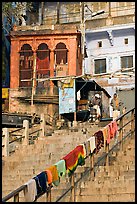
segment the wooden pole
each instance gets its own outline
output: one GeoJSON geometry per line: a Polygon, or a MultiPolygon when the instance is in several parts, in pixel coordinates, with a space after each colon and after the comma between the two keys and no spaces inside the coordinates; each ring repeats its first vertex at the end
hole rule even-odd
{"type": "Polygon", "coordinates": [[[109,17],[111,17],[111,2],[107,2],[109,3],[109,17]]]}
{"type": "Polygon", "coordinates": [[[4,134],[3,143],[4,147],[2,155],[3,153],[3,156],[9,156],[9,132],[8,128],[3,128],[3,136],[4,134]]]}
{"type": "Polygon", "coordinates": [[[91,173],[91,178],[93,175],[93,179],[95,177],[94,170],[94,154],[92,154],[91,156],[90,154],[90,159],[91,173]]]}
{"type": "Polygon", "coordinates": [[[109,154],[108,156],[109,148],[109,144],[106,144],[106,154],[107,152],[106,161],[106,166],[109,166],[109,154]]]}
{"type": "Polygon", "coordinates": [[[59,22],[60,10],[60,2],[57,2],[57,20],[56,24],[57,24],[61,23],[59,22]]]}
{"type": "Polygon", "coordinates": [[[122,129],[123,125],[123,118],[120,118],[119,126],[120,130],[119,134],[121,142],[121,150],[123,150],[123,143],[122,138],[123,140],[123,127],[122,129]]]}
{"type": "Polygon", "coordinates": [[[45,114],[43,112],[41,115],[41,121],[40,125],[42,130],[41,129],[40,136],[40,137],[44,137],[45,135],[45,114]]]}
{"type": "Polygon", "coordinates": [[[19,193],[17,193],[14,197],[14,202],[19,202],[19,193]]]}
{"type": "Polygon", "coordinates": [[[44,13],[44,2],[41,2],[41,25],[43,25],[44,13]]]}
{"type": "Polygon", "coordinates": [[[23,120],[24,134],[25,137],[24,137],[22,145],[28,145],[29,143],[29,121],[27,120],[23,120]]]}
{"type": "Polygon", "coordinates": [[[74,172],[71,177],[71,188],[72,186],[71,193],[71,202],[75,202],[75,189],[74,176],[74,172]]]}
{"type": "Polygon", "coordinates": [[[51,189],[48,189],[47,194],[47,202],[51,202],[51,189]]]}
{"type": "Polygon", "coordinates": [[[33,108],[34,93],[35,95],[36,89],[36,52],[34,52],[33,65],[34,65],[33,68],[33,74],[32,87],[31,101],[31,105],[33,108]]]}
{"type": "Polygon", "coordinates": [[[134,110],[132,110],[131,113],[131,137],[135,136],[134,135],[134,110]]]}

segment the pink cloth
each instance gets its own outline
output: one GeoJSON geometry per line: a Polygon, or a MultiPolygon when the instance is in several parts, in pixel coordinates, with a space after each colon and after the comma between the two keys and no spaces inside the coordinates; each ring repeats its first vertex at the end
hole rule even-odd
{"type": "Polygon", "coordinates": [[[113,121],[107,125],[108,127],[108,133],[107,144],[109,144],[111,139],[115,137],[117,133],[118,129],[117,122],[115,121],[113,121]]]}

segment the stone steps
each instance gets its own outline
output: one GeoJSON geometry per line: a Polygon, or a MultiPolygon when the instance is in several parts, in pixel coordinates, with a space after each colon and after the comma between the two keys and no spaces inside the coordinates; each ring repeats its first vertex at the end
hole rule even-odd
{"type": "MultiPolygon", "coordinates": [[[[57,130],[50,136],[49,136],[35,140],[34,145],[30,145],[17,150],[13,155],[8,158],[4,159],[5,165],[2,166],[3,173],[4,171],[2,180],[3,186],[3,195],[7,195],[8,192],[14,190],[42,171],[55,163],[64,156],[71,151],[74,147],[83,142],[88,138],[92,136],[91,134],[99,129],[95,125],[95,129],[91,127],[87,128],[87,133],[83,134],[80,128],[78,131],[70,130],[57,130]],[[10,171],[10,174],[7,173],[10,171]]],[[[100,166],[99,168],[95,168],[96,175],[94,179],[89,177],[90,173],[77,186],[76,193],[76,201],[78,202],[94,201],[98,202],[102,201],[107,202],[115,200],[120,202],[126,199],[130,201],[134,200],[135,167],[134,145],[134,141],[132,138],[128,144],[129,145],[124,144],[123,152],[118,152],[114,151],[114,153],[110,155],[111,166],[100,166]],[[121,187],[121,197],[118,195],[121,187]],[[125,195],[125,199],[123,195],[125,195]]],[[[62,178],[60,183],[58,187],[53,186],[52,191],[52,202],[54,201],[69,187],[70,183],[69,178],[62,178]]],[[[87,169],[90,165],[90,160],[87,158],[85,166],[78,166],[75,172],[75,180],[79,179],[86,168],[87,169]]],[[[70,198],[70,192],[59,202],[71,202],[70,198]]],[[[103,147],[95,157],[95,163],[99,156],[104,152],[103,147]]],[[[37,202],[46,202],[46,195],[39,198],[37,202]]],[[[21,200],[23,200],[23,195],[21,195],[21,200]]]]}

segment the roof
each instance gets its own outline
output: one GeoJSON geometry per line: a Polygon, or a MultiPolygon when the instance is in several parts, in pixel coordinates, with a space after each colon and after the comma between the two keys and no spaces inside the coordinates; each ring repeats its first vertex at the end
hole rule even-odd
{"type": "Polygon", "coordinates": [[[109,97],[107,98],[111,98],[111,97],[107,91],[102,87],[94,80],[93,81],[90,77],[89,79],[89,75],[82,75],[78,76],[70,76],[60,77],[50,78],[50,80],[54,82],[55,85],[57,85],[57,81],[60,81],[66,79],[75,79],[77,84],[77,90],[78,88],[77,92],[81,87],[83,83],[84,87],[85,85],[87,89],[91,90],[92,87],[94,91],[95,90],[98,91],[102,91],[109,97]],[[95,85],[91,87],[91,86],[88,85],[93,84],[95,85]]]}

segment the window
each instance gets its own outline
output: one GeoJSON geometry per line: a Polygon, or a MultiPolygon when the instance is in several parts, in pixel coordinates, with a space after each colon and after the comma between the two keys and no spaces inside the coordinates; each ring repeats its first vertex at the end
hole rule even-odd
{"type": "Polygon", "coordinates": [[[125,38],[124,41],[125,44],[128,44],[128,38],[125,38]]]}
{"type": "Polygon", "coordinates": [[[55,57],[56,55],[55,60],[56,58],[55,63],[59,65],[60,64],[67,64],[68,60],[67,51],[68,51],[65,44],[64,43],[61,43],[57,44],[55,51],[55,57]]]}
{"type": "Polygon", "coordinates": [[[133,56],[125,56],[121,57],[121,68],[122,70],[120,71],[129,71],[127,70],[123,70],[126,68],[132,68],[133,66],[133,56]]]}
{"type": "Polygon", "coordinates": [[[102,47],[102,41],[99,41],[98,43],[98,47],[102,47]]]}
{"type": "Polygon", "coordinates": [[[96,59],[98,60],[94,60],[95,66],[94,65],[95,68],[94,73],[97,74],[106,73],[106,59],[96,59]]]}
{"type": "Polygon", "coordinates": [[[37,51],[37,76],[38,78],[49,77],[50,75],[50,51],[47,45],[48,44],[43,43],[39,45],[37,51]]]}
{"type": "Polygon", "coordinates": [[[31,46],[28,44],[24,44],[21,48],[20,52],[19,67],[19,86],[22,87],[30,87],[32,83],[31,79],[33,74],[33,52],[31,46]],[[22,81],[23,80],[25,81],[22,81]]]}

